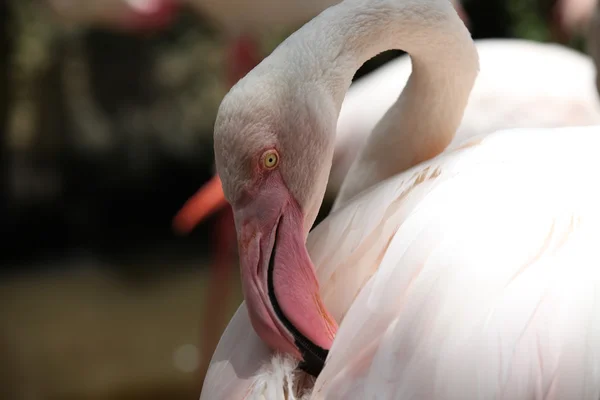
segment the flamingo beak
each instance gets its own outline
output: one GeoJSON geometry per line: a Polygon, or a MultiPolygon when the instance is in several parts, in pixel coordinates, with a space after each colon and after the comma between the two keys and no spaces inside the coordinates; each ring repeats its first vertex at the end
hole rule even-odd
{"type": "Polygon", "coordinates": [[[316,377],[323,367],[337,329],[337,324],[324,307],[319,292],[319,285],[305,245],[304,217],[299,205],[288,191],[280,177],[274,177],[264,184],[247,203],[238,208],[234,207],[237,227],[243,289],[251,322],[256,332],[271,349],[293,355],[302,360],[300,367],[316,377]]]}
{"type": "Polygon", "coordinates": [[[173,226],[176,231],[182,234],[187,234],[197,225],[208,216],[216,212],[227,205],[222,188],[221,179],[216,175],[194,194],[184,205],[174,218],[173,222],[173,226]]]}

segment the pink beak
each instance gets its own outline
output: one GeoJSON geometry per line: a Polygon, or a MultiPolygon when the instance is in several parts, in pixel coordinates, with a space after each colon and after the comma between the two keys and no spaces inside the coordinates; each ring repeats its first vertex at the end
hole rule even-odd
{"type": "MultiPolygon", "coordinates": [[[[323,366],[337,329],[337,324],[324,307],[319,291],[319,285],[315,275],[314,267],[306,250],[303,212],[288,190],[279,174],[273,173],[262,183],[243,205],[234,205],[243,288],[251,322],[256,332],[271,349],[291,354],[302,360],[301,366],[307,373],[317,376],[323,366]]],[[[186,234],[204,218],[227,204],[219,177],[215,176],[187,201],[174,220],[175,229],[186,234]]]]}
{"type": "Polygon", "coordinates": [[[305,246],[304,219],[301,209],[290,194],[278,173],[272,173],[249,200],[240,207],[234,207],[238,237],[244,295],[253,327],[259,336],[271,349],[293,355],[302,360],[301,366],[307,373],[317,376],[323,366],[337,329],[337,324],[323,306],[314,269],[305,246]]]}

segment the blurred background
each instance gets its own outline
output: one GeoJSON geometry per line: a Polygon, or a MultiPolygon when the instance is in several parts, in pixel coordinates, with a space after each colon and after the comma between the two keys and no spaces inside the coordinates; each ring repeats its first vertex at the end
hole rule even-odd
{"type": "MultiPolygon", "coordinates": [[[[240,26],[235,18],[229,23],[226,16],[253,11],[253,0],[0,0],[0,228],[3,232],[0,256],[0,399],[82,399],[197,399],[211,354],[226,323],[241,301],[235,245],[226,208],[207,219],[188,235],[174,233],[172,219],[179,209],[213,174],[212,127],[218,106],[231,84],[306,20],[303,16],[286,25],[263,12],[261,25],[240,26]]],[[[558,42],[583,51],[581,34],[585,27],[585,17],[568,25],[558,22],[554,0],[463,0],[473,38],[515,37],[558,42]]],[[[400,54],[389,51],[368,62],[356,75],[356,80],[400,54]]],[[[293,0],[272,1],[281,13],[293,0]]],[[[320,218],[326,215],[331,204],[324,204],[320,218]]]]}

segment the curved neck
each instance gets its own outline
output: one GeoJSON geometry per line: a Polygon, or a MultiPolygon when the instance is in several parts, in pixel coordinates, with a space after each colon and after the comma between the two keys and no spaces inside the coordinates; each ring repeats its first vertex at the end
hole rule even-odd
{"type": "Polygon", "coordinates": [[[445,71],[444,76],[450,79],[457,66],[463,63],[473,81],[478,69],[477,53],[468,31],[458,16],[449,0],[345,0],[337,5],[329,8],[292,35],[280,45],[279,52],[286,53],[285,57],[295,65],[294,74],[305,77],[307,81],[314,81],[327,88],[335,101],[339,109],[355,73],[364,62],[384,51],[394,49],[404,50],[415,60],[419,60],[424,68],[431,72],[445,71]]]}
{"type": "Polygon", "coordinates": [[[328,9],[299,30],[280,46],[280,51],[293,61],[293,73],[300,76],[303,82],[314,82],[332,98],[336,119],[355,72],[365,61],[386,50],[399,49],[406,51],[412,59],[413,73],[399,98],[376,127],[350,169],[336,201],[336,206],[374,184],[438,154],[450,143],[459,125],[479,68],[477,51],[468,31],[448,0],[348,0],[328,9]]]}
{"type": "MultiPolygon", "coordinates": [[[[388,27],[389,36],[395,38],[394,46],[406,51],[411,57],[413,71],[401,95],[376,126],[354,161],[343,183],[335,203],[334,210],[365,189],[441,153],[451,142],[460,123],[478,72],[479,67],[477,51],[468,31],[446,0],[406,1],[388,11],[389,23],[396,22],[397,26],[388,27]]],[[[373,29],[374,35],[384,29],[384,23],[373,29]]],[[[401,2],[390,0],[379,2],[388,5],[401,2]]]]}
{"type": "Polygon", "coordinates": [[[304,99],[315,107],[320,128],[313,131],[312,146],[305,146],[308,152],[319,152],[318,156],[306,154],[304,158],[315,161],[294,169],[291,185],[302,181],[302,187],[289,187],[293,193],[304,195],[308,192],[312,197],[301,202],[308,212],[304,217],[309,228],[323,199],[329,171],[314,172],[309,176],[316,176],[319,182],[307,182],[299,175],[304,174],[307,168],[326,168],[331,166],[335,141],[335,128],[343,100],[356,71],[365,61],[386,50],[399,49],[406,51],[413,60],[413,72],[404,91],[376,128],[352,166],[339,195],[341,199],[346,199],[374,184],[440,152],[452,139],[458,126],[479,68],[477,51],[468,31],[458,16],[449,0],[345,0],[323,12],[289,37],[267,58],[253,70],[254,83],[261,81],[259,91],[271,87],[263,81],[269,81],[274,87],[268,91],[284,91],[287,97],[290,91],[297,91],[299,99],[304,99]]]}

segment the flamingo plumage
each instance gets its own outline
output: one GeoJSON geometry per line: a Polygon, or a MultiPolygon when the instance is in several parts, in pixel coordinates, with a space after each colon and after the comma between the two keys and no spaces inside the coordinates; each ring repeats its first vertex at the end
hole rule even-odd
{"type": "Polygon", "coordinates": [[[404,1],[347,0],[320,15],[289,38],[227,95],[220,108],[215,130],[216,164],[228,201],[232,204],[238,233],[245,302],[238,310],[215,352],[201,398],[295,398],[283,385],[298,376],[260,369],[275,349],[308,373],[318,376],[307,398],[416,398],[597,399],[600,394],[600,341],[597,297],[600,292],[599,256],[595,244],[600,233],[599,193],[594,186],[600,127],[517,129],[481,135],[443,153],[455,135],[478,71],[478,56],[470,36],[446,0],[404,1]],[[414,70],[401,96],[378,125],[353,163],[353,168],[372,170],[360,180],[345,180],[342,189],[348,199],[308,236],[323,196],[333,155],[335,121],[354,71],[371,56],[386,48],[403,48],[412,56],[414,70]],[[324,73],[312,74],[317,59],[324,73]],[[360,34],[342,27],[360,25],[360,34]],[[313,58],[301,50],[310,48],[313,58]],[[340,68],[326,68],[332,62],[340,68]]]}
{"type": "MultiPolygon", "coordinates": [[[[596,69],[594,61],[588,56],[561,45],[518,39],[485,39],[475,40],[480,62],[480,72],[472,91],[462,120],[449,149],[472,137],[497,130],[513,128],[543,128],[592,125],[600,123],[600,103],[595,85],[596,69]]],[[[345,98],[338,121],[335,154],[327,189],[330,198],[336,197],[352,163],[369,134],[396,100],[401,90],[406,84],[412,70],[410,57],[403,56],[392,61],[353,84],[345,98]]],[[[590,35],[589,41],[594,40],[594,35],[590,35]]]]}
{"type": "MultiPolygon", "coordinates": [[[[227,80],[233,85],[259,63],[262,57],[257,37],[258,33],[264,30],[266,25],[270,27],[288,27],[302,24],[329,6],[337,3],[341,0],[316,0],[306,1],[290,0],[284,3],[264,0],[245,1],[184,0],[197,11],[209,17],[230,38],[227,53],[227,80]]],[[[230,280],[231,276],[230,269],[234,259],[235,243],[235,233],[231,209],[225,202],[220,185],[220,180],[217,176],[202,187],[184,206],[175,218],[173,224],[176,231],[184,234],[188,233],[206,217],[216,213],[212,263],[209,280],[211,284],[207,292],[202,327],[202,340],[201,359],[212,352],[225,321],[221,321],[218,312],[212,305],[223,299],[228,299],[232,289],[230,280]]],[[[459,0],[450,0],[461,18],[468,24],[468,18],[459,0]]],[[[203,365],[200,369],[201,375],[205,369],[203,365]]]]}
{"type": "MultiPolygon", "coordinates": [[[[500,129],[523,127],[547,127],[580,126],[600,123],[600,104],[594,84],[596,70],[591,58],[563,46],[515,39],[489,39],[475,41],[480,58],[481,72],[474,87],[460,126],[450,148],[475,135],[500,129]],[[568,76],[568,79],[555,79],[559,76],[568,76]]],[[[337,124],[336,144],[333,162],[327,186],[326,197],[331,202],[339,193],[341,185],[357,153],[376,124],[395,101],[407,81],[412,69],[409,56],[402,56],[355,82],[350,88],[344,99],[337,124]]],[[[174,221],[179,231],[188,232],[206,216],[226,205],[218,175],[191,198],[174,221]]],[[[204,313],[211,318],[216,317],[209,304],[214,304],[214,299],[229,295],[228,283],[219,281],[230,279],[230,273],[220,269],[232,266],[231,260],[221,254],[213,268],[212,288],[208,296],[207,306],[212,310],[204,313]]],[[[234,249],[232,218],[230,208],[226,208],[219,225],[229,224],[228,239],[217,235],[218,248],[234,249]]],[[[216,318],[202,324],[209,331],[203,336],[215,338],[222,326],[216,318]]],[[[216,341],[208,340],[202,354],[210,354],[216,341]]]]}
{"type": "MultiPolygon", "coordinates": [[[[479,134],[496,130],[521,127],[544,128],[588,125],[600,123],[600,102],[595,84],[597,67],[596,45],[590,45],[588,51],[594,59],[564,46],[550,43],[542,43],[520,39],[483,39],[475,41],[480,58],[481,70],[472,92],[462,121],[452,145],[479,134]],[[555,79],[562,75],[566,79],[555,79]]],[[[333,201],[338,194],[342,183],[359,150],[374,127],[397,98],[407,81],[412,69],[409,56],[401,56],[353,83],[345,96],[337,123],[336,147],[326,193],[327,201],[333,201]]],[[[188,232],[205,218],[226,205],[222,192],[219,179],[216,175],[191,198],[176,219],[176,226],[179,231],[188,232]]],[[[588,37],[588,43],[596,43],[597,34],[591,28],[588,37]]]]}
{"type": "MultiPolygon", "coordinates": [[[[375,392],[379,398],[403,398],[393,394],[376,392],[379,378],[387,383],[402,382],[403,389],[417,394],[405,398],[452,399],[492,398],[492,387],[516,388],[519,370],[523,377],[523,393],[516,395],[508,389],[503,398],[498,392],[496,398],[531,400],[534,392],[547,393],[547,399],[577,398],[596,399],[598,381],[589,382],[590,396],[561,397],[549,378],[568,369],[568,363],[585,363],[585,344],[590,366],[597,365],[599,343],[586,334],[585,323],[591,331],[599,327],[590,299],[598,292],[598,255],[593,252],[593,235],[598,235],[598,213],[593,204],[599,194],[588,184],[595,170],[586,164],[595,159],[594,150],[581,152],[580,143],[600,144],[599,127],[582,127],[501,131],[466,142],[463,147],[448,152],[373,187],[328,216],[308,235],[307,245],[320,284],[323,301],[340,326],[324,368],[314,388],[325,391],[308,398],[367,398],[375,392]],[[389,360],[390,364],[375,364],[395,352],[405,355],[404,360],[389,360]],[[371,380],[370,389],[350,385],[358,379],[371,380]],[[475,381],[484,385],[487,395],[476,396],[475,381]],[[578,267],[570,271],[571,264],[558,266],[566,257],[578,267]],[[539,153],[543,142],[543,155],[533,163],[530,155],[539,153]],[[428,384],[439,393],[422,393],[428,384]],[[423,383],[423,388],[410,388],[411,381],[423,383]],[[456,394],[443,397],[451,384],[456,394]],[[570,164],[556,163],[556,153],[570,164]],[[560,345],[552,346],[559,336],[565,339],[560,345]],[[586,175],[572,179],[579,169],[586,175]],[[435,358],[436,354],[447,354],[447,359],[435,358]],[[395,377],[386,371],[401,371],[395,377]],[[580,305],[581,313],[571,314],[580,305]],[[337,382],[327,389],[326,382],[337,382]],[[556,361],[566,356],[563,365],[556,361]]],[[[285,385],[300,386],[296,359],[273,354],[251,327],[246,304],[242,304],[227,327],[215,352],[205,380],[201,399],[282,399],[285,385]]],[[[592,372],[581,371],[580,390],[592,372]]],[[[561,375],[555,380],[564,382],[569,376],[561,375]]]]}

